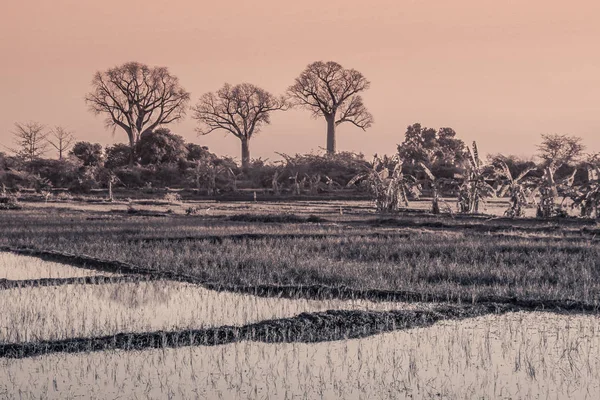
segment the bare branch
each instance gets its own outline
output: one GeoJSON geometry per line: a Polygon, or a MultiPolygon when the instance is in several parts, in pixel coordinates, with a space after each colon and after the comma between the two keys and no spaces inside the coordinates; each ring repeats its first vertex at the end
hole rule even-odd
{"type": "Polygon", "coordinates": [[[48,145],[47,138],[49,133],[45,131],[45,126],[36,122],[30,122],[26,123],[15,123],[15,129],[12,133],[14,137],[14,142],[17,148],[11,149],[17,156],[22,158],[27,161],[32,161],[42,156],[47,151],[48,145]]]}
{"type": "Polygon", "coordinates": [[[373,122],[373,117],[367,110],[358,94],[370,87],[370,82],[359,72],[353,69],[346,69],[336,62],[331,61],[327,62],[317,61],[307,66],[287,92],[295,105],[305,108],[312,112],[313,117],[325,117],[328,123],[327,138],[327,151],[331,153],[335,152],[335,127],[344,122],[348,122],[364,130],[371,126],[373,122]]]}
{"type": "MultiPolygon", "coordinates": [[[[194,118],[200,123],[200,127],[197,129],[198,133],[204,135],[219,129],[225,130],[240,139],[247,150],[248,141],[255,133],[259,133],[263,126],[270,124],[270,115],[273,111],[289,109],[290,104],[282,97],[277,97],[266,91],[254,85],[246,83],[233,86],[226,84],[215,93],[211,92],[204,94],[192,109],[194,118]]],[[[244,164],[248,161],[244,155],[242,159],[244,164]]]]}
{"type": "Polygon", "coordinates": [[[68,131],[65,128],[57,126],[50,132],[50,136],[54,139],[48,139],[48,143],[52,146],[58,151],[59,155],[59,159],[63,160],[63,155],[67,152],[74,142],[75,138],[72,132],[68,131]]]}
{"type": "Polygon", "coordinates": [[[371,126],[373,122],[373,117],[366,109],[363,103],[361,96],[356,95],[347,102],[343,104],[339,111],[340,115],[339,119],[335,121],[336,126],[344,122],[349,122],[358,127],[365,130],[371,126]]]}
{"type": "Polygon", "coordinates": [[[107,126],[113,128],[119,127],[127,133],[131,146],[135,146],[141,134],[146,131],[152,130],[160,126],[179,120],[184,117],[191,95],[180,86],[178,78],[170,74],[167,68],[161,67],[152,67],[136,62],[131,62],[96,74],[92,82],[93,89],[85,98],[90,108],[95,114],[107,114],[107,126]]]}

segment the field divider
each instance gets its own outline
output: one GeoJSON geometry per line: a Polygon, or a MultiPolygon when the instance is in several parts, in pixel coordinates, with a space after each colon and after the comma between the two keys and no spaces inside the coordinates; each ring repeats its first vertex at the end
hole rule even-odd
{"type": "Polygon", "coordinates": [[[491,314],[498,315],[510,312],[520,312],[522,308],[511,305],[489,303],[469,306],[443,306],[430,310],[357,311],[335,310],[312,313],[303,313],[294,317],[268,320],[241,326],[225,326],[202,329],[125,333],[107,336],[20,343],[0,343],[0,358],[24,358],[56,353],[74,353],[121,350],[129,351],[162,348],[174,348],[190,346],[209,346],[222,345],[245,341],[272,343],[314,343],[361,338],[398,330],[428,327],[442,320],[462,320],[491,314]]]}
{"type": "Polygon", "coordinates": [[[0,279],[0,290],[6,290],[18,288],[35,287],[42,287],[85,284],[99,285],[104,284],[127,283],[135,282],[134,283],[151,281],[156,279],[155,277],[150,275],[146,276],[133,275],[113,276],[96,275],[92,276],[59,278],[44,278],[21,280],[16,280],[0,279]]]}
{"type": "Polygon", "coordinates": [[[282,285],[268,284],[246,285],[230,285],[212,282],[201,278],[169,271],[160,271],[140,267],[129,263],[118,261],[104,260],[84,255],[79,255],[51,250],[41,250],[29,248],[19,248],[4,246],[0,246],[0,251],[6,251],[18,254],[36,257],[46,260],[64,263],[77,267],[106,272],[130,275],[142,275],[154,280],[167,280],[198,285],[210,290],[230,292],[252,295],[260,297],[270,297],[294,299],[325,300],[337,299],[342,300],[366,300],[374,302],[411,302],[469,304],[498,304],[511,305],[524,310],[554,310],[597,313],[600,309],[600,302],[590,303],[568,299],[530,299],[511,296],[483,295],[477,296],[467,293],[432,293],[402,290],[361,289],[344,286],[327,286],[318,284],[308,285],[282,285]]]}

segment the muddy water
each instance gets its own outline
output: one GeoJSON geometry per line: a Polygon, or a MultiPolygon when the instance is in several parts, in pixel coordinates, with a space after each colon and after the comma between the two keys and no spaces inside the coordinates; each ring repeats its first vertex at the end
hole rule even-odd
{"type": "Polygon", "coordinates": [[[74,267],[67,265],[53,262],[45,261],[35,257],[19,255],[7,252],[0,252],[0,279],[15,280],[25,280],[47,278],[63,278],[80,277],[100,275],[107,276],[116,276],[112,274],[74,267]]]}
{"type": "Polygon", "coordinates": [[[2,309],[0,316],[0,342],[11,343],[109,335],[121,332],[135,332],[215,327],[225,325],[243,325],[264,320],[294,316],[304,312],[312,312],[328,310],[368,310],[419,309],[434,307],[429,305],[387,302],[377,303],[365,301],[331,300],[322,301],[299,299],[263,298],[250,295],[211,291],[195,285],[168,281],[151,281],[134,283],[114,283],[98,285],[72,285],[53,287],[20,288],[0,291],[0,302],[2,309]]]}
{"type": "Polygon", "coordinates": [[[120,351],[71,355],[59,354],[19,360],[0,359],[0,397],[20,392],[22,398],[115,398],[119,396],[159,399],[168,398],[188,399],[197,398],[217,399],[254,398],[400,399],[411,398],[592,399],[600,398],[600,330],[598,317],[557,315],[548,313],[516,313],[458,321],[445,321],[432,327],[387,333],[363,339],[314,344],[268,344],[248,342],[212,347],[198,347],[130,352],[120,351]]]}

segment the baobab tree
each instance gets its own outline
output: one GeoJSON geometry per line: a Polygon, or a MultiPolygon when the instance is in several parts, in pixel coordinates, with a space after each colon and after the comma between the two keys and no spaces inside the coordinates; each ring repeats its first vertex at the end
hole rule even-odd
{"type": "Polygon", "coordinates": [[[51,138],[48,139],[48,143],[55,148],[58,152],[59,156],[59,160],[63,160],[63,155],[68,151],[75,140],[73,133],[60,126],[56,126],[50,133],[51,138]]]}
{"type": "Polygon", "coordinates": [[[254,85],[247,83],[234,85],[226,84],[216,92],[211,92],[204,94],[193,108],[193,116],[201,125],[197,130],[199,134],[205,135],[216,130],[222,129],[240,139],[241,145],[242,167],[247,169],[250,159],[250,140],[254,134],[259,133],[262,127],[269,124],[271,112],[278,110],[285,110],[289,107],[284,97],[277,97],[266,91],[254,85]]]}
{"type": "Polygon", "coordinates": [[[336,150],[336,142],[335,133],[336,127],[344,122],[348,122],[364,130],[370,127],[373,122],[373,117],[367,110],[359,93],[369,88],[370,82],[359,72],[353,69],[346,69],[334,61],[325,62],[319,61],[309,65],[295,81],[295,84],[288,89],[288,93],[296,105],[306,108],[312,112],[314,117],[324,117],[327,123],[327,152],[332,155],[336,150]]]}
{"type": "Polygon", "coordinates": [[[94,113],[107,115],[106,125],[114,130],[118,127],[125,131],[128,137],[131,154],[130,163],[134,163],[136,146],[142,133],[153,130],[158,127],[181,119],[185,114],[191,95],[180,86],[178,78],[171,74],[166,67],[152,67],[136,62],[130,62],[95,74],[92,82],[93,90],[86,97],[86,102],[94,113]]]}
{"type": "Polygon", "coordinates": [[[36,122],[29,122],[27,123],[15,123],[15,129],[12,133],[14,137],[14,142],[17,147],[9,150],[13,151],[19,157],[26,161],[30,162],[39,158],[47,151],[48,145],[47,140],[48,134],[44,125],[36,122]]]}

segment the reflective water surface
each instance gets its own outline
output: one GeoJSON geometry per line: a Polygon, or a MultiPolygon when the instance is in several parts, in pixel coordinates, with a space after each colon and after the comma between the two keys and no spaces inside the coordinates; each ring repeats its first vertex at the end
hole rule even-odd
{"type": "Polygon", "coordinates": [[[19,360],[0,359],[0,397],[12,394],[22,398],[119,398],[236,399],[306,399],[369,399],[430,398],[467,399],[476,398],[521,399],[541,398],[556,399],[600,399],[600,326],[598,317],[560,315],[537,312],[487,316],[463,321],[445,321],[432,327],[393,332],[362,339],[313,344],[271,344],[244,342],[231,345],[128,352],[124,351],[70,355],[59,354],[19,360]]]}

